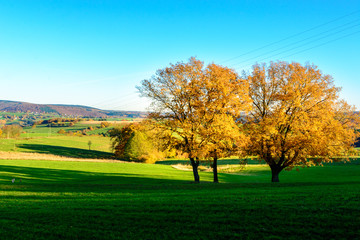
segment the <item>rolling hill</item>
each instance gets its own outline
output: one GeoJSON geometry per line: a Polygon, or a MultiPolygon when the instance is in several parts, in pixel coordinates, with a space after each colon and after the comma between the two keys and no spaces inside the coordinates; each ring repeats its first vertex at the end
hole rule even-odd
{"type": "Polygon", "coordinates": [[[36,104],[24,102],[3,100],[0,100],[0,111],[7,112],[19,112],[28,113],[26,112],[35,113],[52,113],[57,114],[61,116],[70,116],[93,117],[103,117],[101,118],[110,117],[133,117],[137,118],[146,116],[146,112],[132,111],[121,111],[103,110],[91,107],[79,105],[72,105],[50,104],[36,104]]]}

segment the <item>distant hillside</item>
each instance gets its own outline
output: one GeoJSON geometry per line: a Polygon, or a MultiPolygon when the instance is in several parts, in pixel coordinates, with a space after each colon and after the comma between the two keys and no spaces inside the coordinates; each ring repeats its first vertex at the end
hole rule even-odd
{"type": "Polygon", "coordinates": [[[25,112],[38,113],[52,113],[64,116],[94,117],[102,118],[109,117],[131,117],[136,118],[141,117],[145,117],[146,113],[145,112],[131,111],[115,111],[103,110],[91,107],[78,105],[71,105],[49,104],[37,104],[22,102],[14,101],[0,100],[0,111],[13,112],[20,112],[27,113],[25,112]]]}

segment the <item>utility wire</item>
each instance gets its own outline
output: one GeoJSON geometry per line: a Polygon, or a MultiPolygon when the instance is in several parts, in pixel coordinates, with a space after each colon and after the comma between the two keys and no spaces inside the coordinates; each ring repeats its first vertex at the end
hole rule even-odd
{"type": "MultiPolygon", "coordinates": [[[[130,106],[136,106],[144,102],[143,100],[134,100],[136,101],[126,103],[124,104],[113,107],[113,109],[122,109],[126,108],[130,106]]],[[[131,111],[129,110],[115,110],[118,111],[131,111]]]]}
{"type": "MultiPolygon", "coordinates": [[[[310,44],[329,37],[333,36],[350,29],[355,27],[360,26],[360,24],[356,24],[349,27],[345,28],[344,28],[336,32],[317,38],[313,40],[297,46],[295,46],[291,48],[278,53],[274,55],[272,55],[272,57],[277,56],[284,53],[291,51],[298,48],[303,47],[310,44]]],[[[322,34],[333,30],[337,28],[334,28],[334,29],[327,31],[317,35],[314,35],[310,37],[294,43],[289,44],[284,47],[273,50],[257,56],[255,57],[250,58],[243,61],[235,64],[231,66],[236,66],[240,64],[245,63],[271,53],[276,52],[289,47],[298,43],[300,43],[313,38],[322,34]]]]}
{"type": "Polygon", "coordinates": [[[222,64],[231,61],[232,61],[241,57],[258,51],[259,50],[266,48],[285,41],[287,40],[298,36],[311,31],[327,25],[334,22],[338,21],[347,17],[355,14],[360,12],[360,10],[356,10],[358,11],[355,11],[337,18],[332,20],[316,26],[306,30],[300,32],[290,36],[286,37],[282,39],[263,46],[250,51],[237,56],[226,60],[219,63],[222,64]]]}
{"type": "Polygon", "coordinates": [[[133,96],[137,94],[136,92],[131,92],[131,93],[124,95],[123,95],[120,97],[112,98],[108,100],[102,101],[98,103],[92,104],[92,106],[97,106],[99,108],[104,108],[104,107],[113,105],[117,103],[123,99],[127,98],[131,96],[133,96]]]}
{"type": "MultiPolygon", "coordinates": [[[[322,43],[306,49],[304,49],[300,51],[293,53],[290,54],[286,56],[280,58],[285,58],[296,55],[315,48],[320,47],[333,42],[340,40],[344,38],[349,37],[353,35],[358,34],[360,33],[360,31],[356,31],[358,32],[354,32],[332,40],[322,43]]],[[[271,57],[267,57],[260,60],[258,61],[260,62],[268,59],[273,57],[275,56],[269,56],[271,57]]],[[[253,66],[251,65],[247,65],[240,68],[247,68],[253,66]]]]}

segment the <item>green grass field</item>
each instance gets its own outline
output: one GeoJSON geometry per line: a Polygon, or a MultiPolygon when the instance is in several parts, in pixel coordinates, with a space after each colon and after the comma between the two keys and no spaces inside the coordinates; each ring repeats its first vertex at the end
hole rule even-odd
{"type": "Polygon", "coordinates": [[[249,165],[245,171],[237,174],[219,174],[221,183],[217,184],[211,183],[212,173],[200,172],[201,184],[192,184],[192,172],[177,170],[168,165],[155,164],[75,162],[28,160],[0,160],[0,239],[360,239],[360,166],[357,162],[346,165],[328,165],[324,167],[305,168],[299,171],[282,172],[280,176],[281,183],[276,184],[270,183],[270,172],[267,166],[259,165],[249,165]],[[16,177],[16,183],[10,182],[16,177]]]}
{"type": "Polygon", "coordinates": [[[75,136],[58,135],[59,134],[48,137],[42,137],[24,138],[12,139],[0,138],[0,151],[23,152],[29,152],[51,154],[67,157],[86,158],[113,158],[113,154],[111,148],[110,138],[106,137],[98,136],[83,136],[79,137],[75,136]],[[88,143],[91,140],[91,146],[90,151],[88,143]]]}
{"type": "MultiPolygon", "coordinates": [[[[46,137],[59,136],[63,135],[58,133],[59,130],[62,129],[68,132],[69,131],[75,132],[79,131],[83,131],[83,130],[88,128],[89,127],[94,127],[94,124],[84,124],[80,122],[71,127],[67,126],[68,127],[49,127],[46,125],[39,125],[35,128],[27,127],[23,129],[23,133],[21,135],[22,138],[46,137]]],[[[93,130],[87,132],[87,135],[99,135],[105,133],[109,130],[113,128],[114,127],[109,127],[105,128],[100,128],[93,130]]],[[[99,123],[97,127],[101,126],[99,125],[99,123]]]]}

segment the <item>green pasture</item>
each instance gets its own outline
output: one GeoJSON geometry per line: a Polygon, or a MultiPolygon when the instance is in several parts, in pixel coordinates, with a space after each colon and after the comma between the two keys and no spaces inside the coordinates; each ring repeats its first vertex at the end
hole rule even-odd
{"type": "Polygon", "coordinates": [[[51,154],[68,157],[87,158],[112,158],[113,156],[110,146],[111,146],[110,139],[111,138],[99,136],[83,136],[79,137],[75,136],[58,135],[54,135],[50,137],[18,138],[20,139],[6,139],[4,138],[0,139],[0,151],[30,152],[39,153],[51,154]],[[88,144],[91,140],[91,146],[90,151],[88,144]]]}
{"type": "MultiPolygon", "coordinates": [[[[23,129],[23,133],[21,135],[22,138],[46,137],[48,137],[62,135],[57,133],[61,128],[67,132],[72,131],[72,132],[83,131],[83,130],[88,128],[89,127],[94,127],[94,125],[92,124],[82,124],[81,122],[69,127],[70,126],[64,127],[49,127],[46,125],[40,125],[36,126],[36,128],[27,127],[23,129]]],[[[104,133],[105,133],[113,127],[109,127],[107,128],[101,128],[93,130],[87,132],[87,135],[100,135],[104,133]]]]}
{"type": "Polygon", "coordinates": [[[339,165],[329,165],[322,167],[304,168],[299,171],[281,172],[280,183],[270,183],[270,171],[266,165],[248,165],[244,171],[236,174],[219,174],[220,184],[211,183],[212,172],[200,172],[201,184],[192,184],[192,172],[177,170],[168,165],[154,164],[78,162],[43,161],[36,160],[0,160],[0,239],[360,239],[360,166],[357,162],[339,165]],[[15,178],[15,183],[10,182],[15,178]]]}

